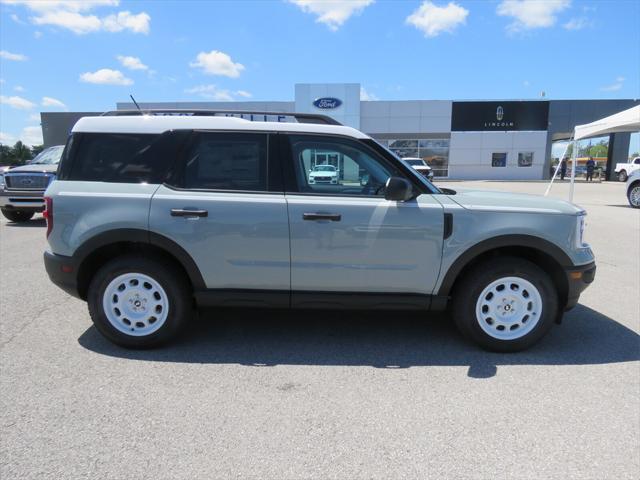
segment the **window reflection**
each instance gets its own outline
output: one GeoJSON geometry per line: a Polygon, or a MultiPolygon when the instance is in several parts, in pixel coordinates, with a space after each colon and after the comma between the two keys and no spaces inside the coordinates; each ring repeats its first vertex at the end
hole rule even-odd
{"type": "Polygon", "coordinates": [[[432,168],[435,177],[448,177],[449,151],[450,139],[445,138],[439,139],[376,139],[377,142],[387,147],[401,158],[412,157],[420,158],[428,164],[432,168]]]}

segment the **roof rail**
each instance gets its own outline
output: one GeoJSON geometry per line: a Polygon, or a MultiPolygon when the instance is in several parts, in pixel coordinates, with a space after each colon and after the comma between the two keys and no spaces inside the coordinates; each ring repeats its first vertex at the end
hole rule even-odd
{"type": "Polygon", "coordinates": [[[211,109],[142,109],[140,110],[116,110],[104,112],[101,116],[124,116],[147,115],[158,115],[211,116],[251,116],[255,115],[264,116],[266,121],[266,116],[287,117],[293,117],[300,123],[336,125],[342,125],[340,122],[326,115],[310,113],[281,112],[269,111],[241,110],[211,109]]]}

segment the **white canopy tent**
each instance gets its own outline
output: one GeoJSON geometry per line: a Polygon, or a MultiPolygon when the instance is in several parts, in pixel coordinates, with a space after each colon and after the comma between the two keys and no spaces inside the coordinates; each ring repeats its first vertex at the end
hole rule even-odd
{"type": "MultiPolygon", "coordinates": [[[[569,201],[573,200],[575,176],[575,170],[577,155],[577,141],[582,139],[616,133],[636,132],[640,130],[640,105],[590,123],[576,126],[572,138],[573,144],[571,184],[569,201]]],[[[545,194],[545,197],[549,192],[553,182],[561,165],[560,161],[545,194]]]]}

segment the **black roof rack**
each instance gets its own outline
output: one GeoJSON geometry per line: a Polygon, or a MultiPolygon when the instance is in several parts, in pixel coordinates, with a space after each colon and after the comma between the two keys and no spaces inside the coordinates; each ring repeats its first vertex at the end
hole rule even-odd
{"type": "Polygon", "coordinates": [[[101,116],[123,116],[146,115],[174,115],[197,116],[244,116],[257,115],[267,117],[267,116],[286,117],[293,117],[300,123],[335,125],[342,125],[340,122],[326,115],[310,113],[278,112],[274,111],[238,110],[212,109],[149,109],[133,110],[130,109],[126,110],[117,110],[104,112],[101,116]]]}

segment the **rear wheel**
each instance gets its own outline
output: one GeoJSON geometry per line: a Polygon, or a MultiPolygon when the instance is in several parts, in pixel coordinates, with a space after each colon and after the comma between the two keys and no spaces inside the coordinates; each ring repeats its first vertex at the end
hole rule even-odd
{"type": "Polygon", "coordinates": [[[627,172],[624,170],[623,170],[619,172],[618,177],[619,181],[623,182],[627,182],[626,181],[628,178],[627,172]]]}
{"type": "Polygon", "coordinates": [[[90,314],[96,328],[106,337],[114,343],[127,348],[148,348],[158,346],[175,338],[187,323],[192,314],[191,293],[187,287],[188,281],[178,269],[154,259],[135,256],[123,256],[109,262],[99,269],[91,281],[88,291],[87,300],[90,314]]]}
{"type": "Polygon", "coordinates": [[[636,208],[640,208],[640,182],[635,182],[637,183],[632,184],[627,193],[629,203],[632,207],[636,208]]]}
{"type": "Polygon", "coordinates": [[[12,222],[20,223],[21,222],[25,222],[29,220],[33,217],[35,213],[31,211],[17,210],[1,209],[3,216],[12,222]]]}
{"type": "Polygon", "coordinates": [[[453,317],[458,328],[464,336],[488,350],[507,352],[519,351],[528,348],[542,338],[552,326],[558,310],[558,298],[556,289],[549,275],[534,264],[526,260],[513,257],[500,257],[479,264],[464,277],[456,287],[453,298],[453,317]]]}

